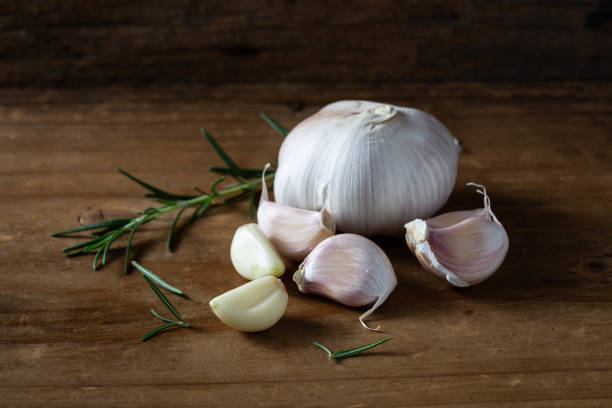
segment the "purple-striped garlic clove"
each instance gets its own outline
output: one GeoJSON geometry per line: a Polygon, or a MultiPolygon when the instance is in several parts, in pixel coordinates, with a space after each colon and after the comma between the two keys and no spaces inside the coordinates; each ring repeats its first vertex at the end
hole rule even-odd
{"type": "Polygon", "coordinates": [[[387,298],[397,285],[396,275],[386,254],[374,242],[360,235],[345,233],[328,238],[315,247],[292,277],[301,292],[318,295],[329,298],[350,307],[358,307],[373,304],[371,308],[359,317],[361,323],[365,328],[378,331],[379,327],[372,329],[365,324],[364,319],[377,309],[387,298]]]}
{"type": "Polygon", "coordinates": [[[302,261],[315,246],[327,238],[335,234],[335,222],[330,213],[325,209],[314,211],[291,207],[273,202],[269,200],[267,188],[264,178],[265,172],[270,165],[266,164],[262,177],[262,193],[257,215],[258,224],[261,230],[274,245],[280,254],[286,259],[293,262],[302,261]]]}
{"type": "Polygon", "coordinates": [[[440,278],[445,279],[454,286],[465,287],[480,283],[489,277],[501,266],[509,248],[509,241],[506,231],[491,210],[491,203],[484,186],[472,183],[467,183],[483,190],[476,190],[484,196],[484,208],[467,211],[461,211],[446,213],[426,220],[416,219],[406,224],[406,241],[410,249],[416,256],[421,265],[427,270],[440,278]]]}

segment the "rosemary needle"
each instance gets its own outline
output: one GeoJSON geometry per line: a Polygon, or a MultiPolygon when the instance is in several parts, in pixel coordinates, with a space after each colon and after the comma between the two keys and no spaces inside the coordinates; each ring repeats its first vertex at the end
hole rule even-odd
{"type": "Polygon", "coordinates": [[[169,284],[162,279],[158,276],[148,269],[142,266],[135,261],[132,261],[131,264],[145,276],[150,280],[156,284],[164,288],[169,291],[178,295],[184,295],[183,291],[169,284]]]}
{"type": "Polygon", "coordinates": [[[315,341],[313,344],[318,347],[325,351],[328,355],[328,359],[332,359],[336,360],[341,359],[352,357],[392,339],[394,337],[388,337],[388,338],[381,340],[362,346],[350,349],[333,352],[329,349],[323,345],[315,341]]]}
{"type": "Polygon", "coordinates": [[[141,337],[141,341],[145,341],[171,327],[190,327],[190,324],[185,321],[170,301],[156,285],[157,284],[166,289],[174,293],[183,295],[182,291],[168,284],[157,275],[133,261],[132,263],[142,274],[143,278],[166,307],[178,320],[172,320],[162,316],[153,309],[149,309],[153,315],[164,323],[161,325],[151,330],[141,337]]]}
{"type": "Polygon", "coordinates": [[[278,132],[281,136],[286,137],[289,132],[288,130],[279,124],[264,113],[260,113],[261,118],[265,120],[270,126],[278,132]]]}
{"type": "Polygon", "coordinates": [[[165,330],[174,326],[178,326],[174,323],[166,323],[153,329],[141,337],[141,341],[143,342],[151,338],[165,330]]]}

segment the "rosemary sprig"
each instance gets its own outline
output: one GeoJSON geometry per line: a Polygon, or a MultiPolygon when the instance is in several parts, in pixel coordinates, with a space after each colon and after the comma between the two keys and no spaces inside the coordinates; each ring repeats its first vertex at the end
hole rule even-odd
{"type": "MultiPolygon", "coordinates": [[[[132,239],[138,227],[153,220],[166,213],[179,210],[171,225],[166,242],[166,249],[171,251],[172,241],[178,222],[187,208],[193,208],[189,221],[193,221],[201,217],[216,199],[222,199],[227,202],[237,199],[249,198],[249,219],[253,218],[255,210],[255,198],[261,182],[262,169],[242,168],[227,154],[213,137],[206,130],[202,129],[203,135],[228,167],[212,167],[211,170],[233,177],[237,182],[226,186],[222,189],[218,189],[219,184],[224,181],[225,177],[218,178],[212,185],[209,192],[193,187],[200,195],[187,195],[171,193],[158,188],[140,179],[121,169],[116,170],[149,191],[144,196],[153,199],[162,205],[157,207],[149,207],[133,217],[112,219],[77,227],[51,234],[55,237],[64,236],[78,232],[89,231],[93,237],[88,241],[64,248],[61,251],[68,257],[94,253],[93,270],[106,264],[108,251],[112,244],[125,234],[129,234],[125,250],[124,273],[128,272],[132,239]]],[[[264,119],[276,130],[282,134],[287,131],[271,119],[264,115],[264,119]]],[[[265,180],[271,182],[274,177],[274,171],[266,173],[265,180]]]]}
{"type": "Polygon", "coordinates": [[[141,337],[141,341],[145,341],[167,329],[168,329],[174,326],[190,328],[190,324],[185,321],[177,310],[159,288],[157,288],[156,284],[176,294],[183,295],[182,291],[170,285],[154,273],[140,265],[134,261],[132,261],[132,265],[139,270],[147,283],[162,302],[167,308],[178,320],[169,319],[161,315],[153,309],[149,309],[153,315],[165,323],[153,329],[141,337]]]}
{"type": "Polygon", "coordinates": [[[332,359],[336,360],[341,359],[352,357],[392,339],[394,337],[388,337],[388,338],[362,346],[350,349],[333,352],[323,345],[315,341],[313,344],[318,347],[325,351],[328,355],[328,359],[332,359]]]}

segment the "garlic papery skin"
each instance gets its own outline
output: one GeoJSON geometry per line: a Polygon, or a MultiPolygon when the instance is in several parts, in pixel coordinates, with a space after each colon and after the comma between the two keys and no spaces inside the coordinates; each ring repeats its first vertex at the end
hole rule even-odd
{"type": "Polygon", "coordinates": [[[370,328],[365,324],[364,319],[377,309],[387,298],[397,285],[397,279],[393,268],[388,258],[381,248],[369,239],[359,235],[345,233],[328,238],[317,245],[295,272],[293,278],[301,292],[319,295],[332,299],[347,306],[356,307],[373,304],[371,308],[358,318],[363,326],[371,330],[379,330],[370,328]]]}
{"type": "Polygon", "coordinates": [[[270,201],[265,180],[265,172],[271,164],[267,164],[262,175],[262,192],[257,214],[258,224],[261,230],[270,240],[282,256],[289,261],[302,261],[318,243],[335,234],[335,222],[328,210],[313,211],[290,207],[270,201]]]}
{"type": "Polygon", "coordinates": [[[237,272],[244,277],[250,280],[257,279],[266,276],[281,276],[285,270],[285,265],[279,254],[273,245],[263,233],[257,224],[252,223],[241,226],[235,231],[230,250],[231,260],[237,272]]]}
{"type": "Polygon", "coordinates": [[[210,301],[209,305],[217,317],[225,324],[235,329],[246,332],[262,331],[271,327],[278,322],[285,312],[288,301],[288,295],[282,281],[272,276],[266,276],[247,283],[216,297],[210,301]]]}
{"type": "Polygon", "coordinates": [[[453,189],[456,177],[459,145],[442,123],[432,116],[420,110],[367,101],[348,100],[330,104],[296,126],[285,139],[279,152],[279,164],[275,176],[274,186],[276,202],[283,205],[316,211],[325,208],[333,214],[338,230],[365,235],[403,235],[402,225],[408,220],[429,217],[443,206],[453,189]]]}
{"type": "Polygon", "coordinates": [[[406,241],[410,249],[416,256],[421,265],[427,270],[440,278],[445,279],[454,286],[465,287],[477,284],[488,278],[501,266],[509,248],[509,241],[507,233],[491,209],[491,203],[484,187],[473,183],[467,183],[482,188],[477,191],[484,196],[484,208],[467,211],[450,212],[426,220],[416,219],[406,224],[406,241]]]}

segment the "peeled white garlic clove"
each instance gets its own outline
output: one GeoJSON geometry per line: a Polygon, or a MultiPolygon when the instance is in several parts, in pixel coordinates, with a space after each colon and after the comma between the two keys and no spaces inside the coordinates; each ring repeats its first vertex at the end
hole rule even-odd
{"type": "Polygon", "coordinates": [[[482,188],[482,190],[476,190],[484,196],[484,208],[467,211],[450,212],[426,220],[416,219],[406,224],[406,241],[409,247],[424,268],[435,275],[446,280],[454,286],[465,287],[479,283],[491,276],[501,265],[507,253],[509,246],[509,240],[506,232],[502,225],[492,212],[490,200],[483,185],[471,183],[467,184],[482,188]]]}
{"type": "Polygon", "coordinates": [[[237,272],[244,277],[251,280],[267,276],[281,276],[285,270],[285,266],[279,254],[272,244],[262,232],[257,224],[250,223],[242,226],[237,229],[235,233],[231,244],[230,253],[232,262],[237,272]]]}
{"type": "Polygon", "coordinates": [[[264,179],[266,171],[271,164],[267,164],[262,175],[262,193],[257,215],[258,224],[261,230],[275,246],[281,255],[290,261],[302,261],[318,243],[335,234],[335,223],[330,213],[325,208],[319,212],[290,207],[269,201],[267,186],[264,179]]]}
{"type": "Polygon", "coordinates": [[[210,307],[218,318],[227,325],[240,331],[249,332],[261,331],[269,328],[278,322],[285,312],[288,301],[288,295],[282,281],[272,276],[266,276],[247,283],[216,297],[209,302],[210,307]]]}
{"type": "Polygon", "coordinates": [[[313,210],[327,209],[333,214],[338,230],[366,235],[401,235],[405,220],[429,217],[442,207],[452,191],[456,177],[459,145],[442,123],[432,116],[420,110],[367,101],[348,100],[330,104],[296,126],[285,139],[279,152],[279,162],[274,184],[276,202],[288,206],[313,210]]]}
{"type": "Polygon", "coordinates": [[[363,326],[371,330],[379,330],[368,327],[363,320],[380,306],[394,289],[397,283],[396,275],[388,258],[381,248],[367,238],[354,234],[340,234],[326,239],[314,248],[295,273],[293,278],[301,292],[319,295],[329,298],[351,307],[365,306],[374,303],[370,309],[358,318],[363,326]]]}

